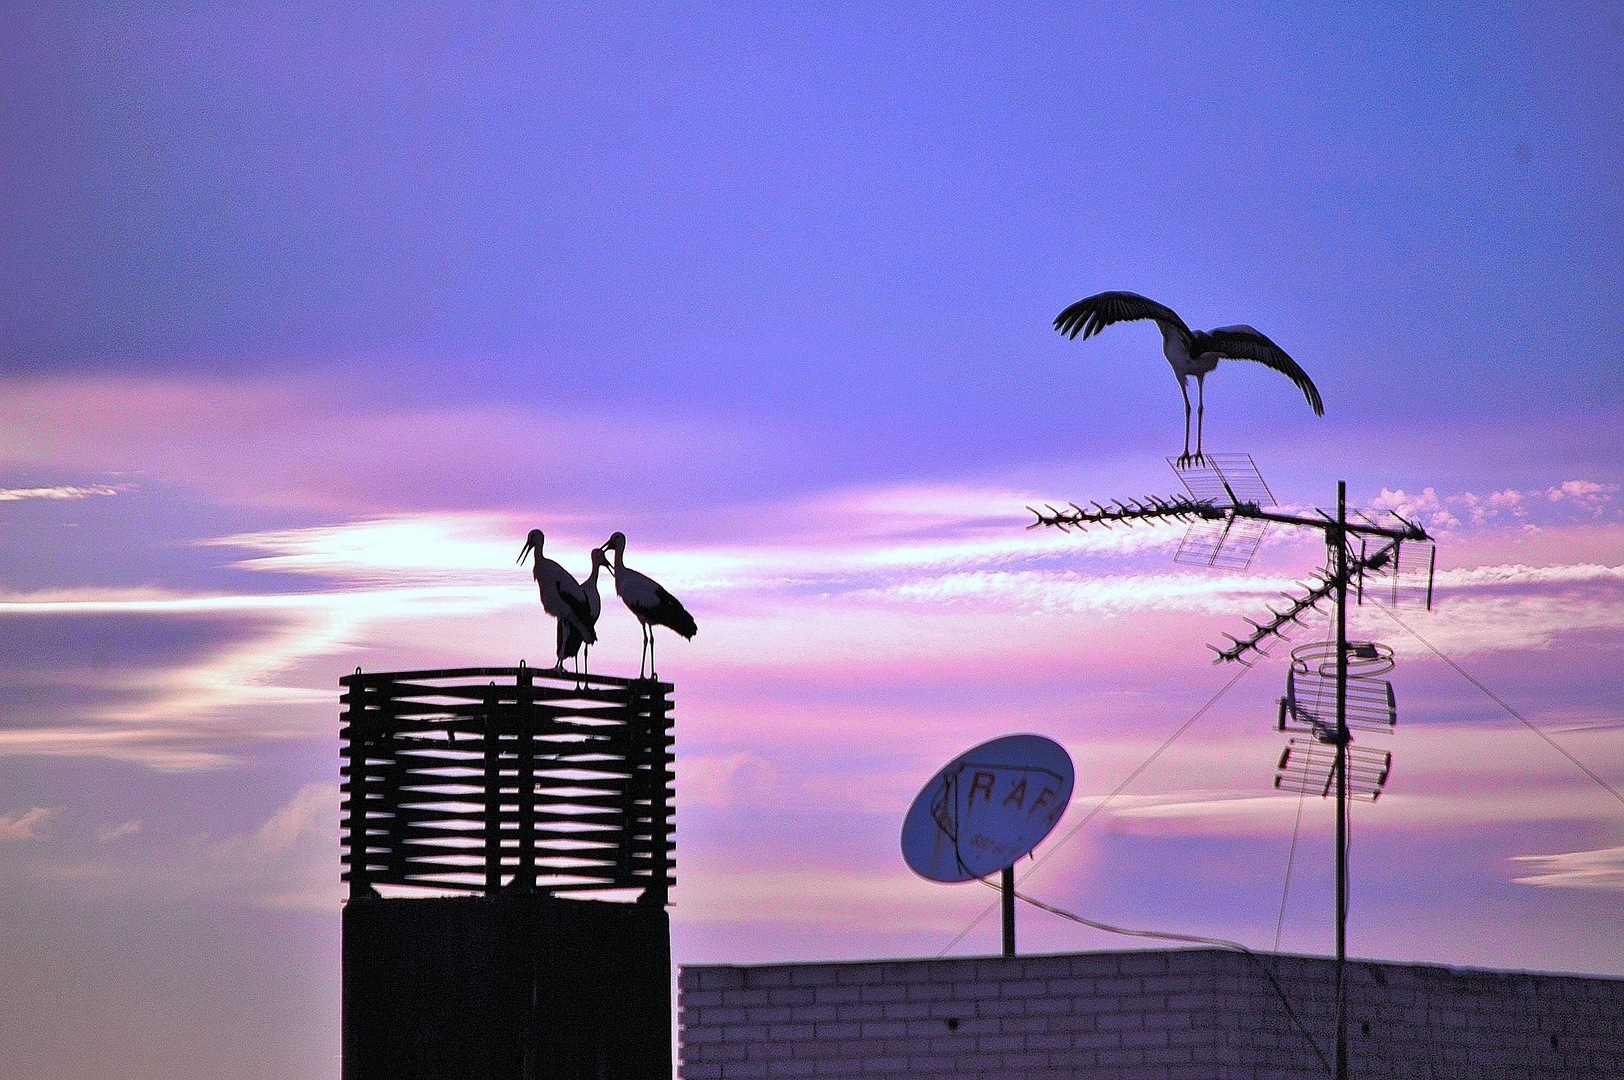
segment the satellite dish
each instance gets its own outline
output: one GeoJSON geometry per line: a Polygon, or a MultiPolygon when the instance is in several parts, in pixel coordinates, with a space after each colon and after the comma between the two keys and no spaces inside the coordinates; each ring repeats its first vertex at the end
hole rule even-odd
{"type": "Polygon", "coordinates": [[[1074,765],[1064,748],[1049,738],[1031,734],[1016,734],[995,739],[969,750],[945,766],[919,793],[905,818],[900,842],[907,865],[922,877],[939,882],[959,882],[982,878],[1011,867],[1049,834],[1069,803],[1075,781],[1074,765]]]}

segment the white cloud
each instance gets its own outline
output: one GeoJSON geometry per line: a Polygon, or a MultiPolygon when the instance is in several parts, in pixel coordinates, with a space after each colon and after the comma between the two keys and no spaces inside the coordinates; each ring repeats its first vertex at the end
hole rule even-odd
{"type": "Polygon", "coordinates": [[[339,878],[338,843],[340,824],[340,795],[337,784],[316,782],[304,785],[258,829],[206,845],[204,851],[209,865],[233,890],[247,892],[254,902],[266,907],[332,911],[338,909],[343,893],[339,878]]]}
{"type": "Polygon", "coordinates": [[[1578,500],[1592,505],[1607,501],[1607,497],[1617,493],[1620,489],[1618,484],[1604,484],[1583,480],[1570,480],[1546,490],[1545,495],[1550,502],[1557,502],[1566,499],[1578,500]]]}
{"type": "Polygon", "coordinates": [[[0,502],[30,500],[76,500],[96,496],[110,496],[118,494],[123,489],[105,485],[74,486],[70,485],[58,485],[56,486],[29,488],[0,488],[0,502]]]}
{"type": "Polygon", "coordinates": [[[1423,522],[1437,528],[1454,529],[1466,522],[1480,526],[1491,526],[1507,520],[1520,524],[1548,525],[1563,520],[1576,520],[1574,511],[1581,513],[1577,520],[1601,517],[1615,506],[1619,485],[1574,478],[1550,487],[1523,490],[1508,488],[1482,495],[1470,491],[1443,496],[1430,486],[1417,494],[1384,488],[1373,502],[1374,506],[1395,511],[1410,520],[1423,522]]]}
{"type": "MultiPolygon", "coordinates": [[[[1277,568],[1244,574],[1184,569],[1161,563],[1183,532],[1179,526],[1064,534],[1049,529],[1028,532],[1022,505],[1041,501],[1028,493],[993,488],[917,485],[841,492],[759,508],[746,516],[740,543],[634,547],[631,561],[680,594],[706,630],[693,658],[715,670],[881,657],[935,664],[990,663],[1036,648],[1053,652],[1059,629],[1085,629],[1094,617],[1176,612],[1234,620],[1211,623],[1209,641],[1298,587],[1277,568]]],[[[216,767],[230,760],[243,740],[303,736],[329,719],[335,706],[334,673],[383,654],[395,667],[489,662],[489,656],[550,658],[549,631],[525,569],[513,563],[528,520],[498,512],[395,514],[313,527],[236,534],[206,542],[247,550],[239,568],[305,575],[307,591],[200,595],[150,587],[0,595],[0,613],[240,614],[253,628],[203,658],[128,676],[130,693],[115,703],[87,709],[72,727],[18,716],[0,735],[0,753],[113,756],[171,769],[216,767]]],[[[1510,562],[1438,572],[1438,610],[1417,628],[1453,655],[1547,647],[1563,632],[1624,629],[1624,567],[1591,561],[1539,567],[1510,562]]],[[[587,569],[580,555],[603,538],[580,521],[566,521],[549,531],[549,551],[578,572],[587,569]]],[[[1455,500],[1428,489],[1418,496],[1386,490],[1377,501],[1393,508],[1444,508],[1455,500]]],[[[623,614],[610,597],[603,661],[614,664],[623,614]]],[[[1599,496],[1591,482],[1568,481],[1566,499],[1599,496]]],[[[1378,635],[1414,653],[1377,612],[1378,635]]],[[[1307,551],[1291,554],[1305,576],[1313,564],[1307,551]]],[[[1495,505],[1528,504],[1501,493],[1495,505]]]]}
{"type": "Polygon", "coordinates": [[[919,604],[970,603],[1000,610],[1021,610],[1069,613],[1186,610],[1216,615],[1233,611],[1237,600],[1257,596],[1273,596],[1294,584],[1288,579],[1249,577],[1238,574],[1124,574],[1091,576],[1078,571],[974,571],[931,576],[866,592],[861,596],[919,604]]]}
{"type": "Polygon", "coordinates": [[[1517,883],[1552,888],[1570,888],[1624,891],[1624,847],[1609,848],[1544,855],[1513,856],[1512,861],[1530,864],[1535,873],[1512,879],[1517,883]]]}
{"type": "Polygon", "coordinates": [[[322,526],[241,534],[208,540],[203,544],[244,548],[264,553],[235,564],[236,568],[330,576],[352,585],[374,582],[424,584],[449,578],[467,583],[515,580],[513,569],[521,538],[527,530],[521,520],[510,515],[469,512],[452,514],[404,514],[322,526]]]}
{"type": "Polygon", "coordinates": [[[0,600],[0,612],[14,617],[35,614],[140,614],[158,619],[168,615],[217,614],[260,616],[249,630],[194,660],[133,672],[96,687],[107,696],[75,713],[72,725],[18,715],[0,733],[0,754],[104,757],[141,762],[166,771],[212,768],[234,761],[233,748],[247,739],[303,736],[337,707],[331,670],[313,687],[302,664],[343,654],[392,626],[492,611],[534,602],[531,590],[442,584],[420,587],[349,589],[291,594],[189,595],[150,589],[77,590],[72,594],[9,595],[0,600]]]}
{"type": "Polygon", "coordinates": [[[1401,489],[1391,490],[1384,488],[1372,503],[1375,508],[1391,510],[1410,520],[1418,520],[1423,512],[1438,511],[1441,505],[1439,496],[1434,488],[1428,487],[1418,494],[1408,493],[1401,489]]]}
{"type": "Polygon", "coordinates": [[[1512,585],[1528,586],[1557,584],[1624,583],[1624,566],[1610,566],[1587,563],[1539,567],[1517,564],[1488,565],[1437,572],[1435,584],[1440,588],[1467,588],[1479,586],[1512,585]]]}
{"type": "Polygon", "coordinates": [[[139,820],[130,820],[117,825],[103,827],[97,830],[96,837],[98,843],[106,844],[135,834],[141,830],[143,823],[139,820]]]}
{"type": "Polygon", "coordinates": [[[679,761],[679,781],[685,805],[722,807],[769,802],[784,798],[784,773],[776,764],[751,751],[741,751],[732,754],[717,756],[687,756],[679,761]]]}
{"type": "Polygon", "coordinates": [[[45,825],[60,812],[60,808],[34,807],[28,810],[12,814],[0,815],[0,842],[37,839],[45,825]]]}

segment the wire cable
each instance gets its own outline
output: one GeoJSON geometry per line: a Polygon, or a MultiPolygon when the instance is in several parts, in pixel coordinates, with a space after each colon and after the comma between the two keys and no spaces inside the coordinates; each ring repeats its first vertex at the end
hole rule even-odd
{"type": "Polygon", "coordinates": [[[1295,855],[1307,792],[1304,790],[1299,793],[1299,800],[1288,858],[1273,947],[1276,953],[1279,949],[1295,855]]]}
{"type": "MultiPolygon", "coordinates": [[[[1252,669],[1252,665],[1244,665],[1239,672],[1225,684],[1136,768],[1113,790],[1090,809],[1084,817],[1049,848],[1041,858],[1036,858],[1021,878],[1023,882],[1035,875],[1052,856],[1084,827],[1109,803],[1124,790],[1252,669]]],[[[938,952],[937,957],[944,956],[1000,905],[996,901],[986,908],[938,952]]]]}
{"type": "Polygon", "coordinates": [[[1373,605],[1379,609],[1446,664],[1569,761],[1599,786],[1620,802],[1624,804],[1624,795],[1607,782],[1525,717],[1421,635],[1386,605],[1373,601],[1373,605]]]}
{"type": "MultiPolygon", "coordinates": [[[[1299,792],[1299,800],[1285,874],[1273,946],[1275,952],[1279,951],[1287,902],[1294,863],[1295,852],[1299,838],[1307,791],[1304,789],[1299,792]]],[[[1333,631],[1329,621],[1325,630],[1328,635],[1333,631]]]]}
{"type": "MultiPolygon", "coordinates": [[[[1028,904],[1058,916],[1098,930],[1121,935],[1215,946],[1238,952],[1246,956],[1264,976],[1281,1002],[1288,1015],[1315,1053],[1328,1075],[1336,1075],[1326,1056],[1301,1019],[1274,975],[1255,952],[1241,943],[1225,939],[1161,931],[1125,928],[1087,918],[1016,891],[1015,896],[1028,904]]],[[[982,877],[979,882],[993,889],[1001,888],[982,877]]]]}

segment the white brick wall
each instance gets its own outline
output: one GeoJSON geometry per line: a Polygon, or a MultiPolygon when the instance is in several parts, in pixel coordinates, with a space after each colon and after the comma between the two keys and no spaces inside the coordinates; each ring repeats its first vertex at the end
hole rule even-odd
{"type": "MultiPolygon", "coordinates": [[[[679,975],[680,1075],[685,1080],[774,1080],[781,1077],[917,1077],[1017,1080],[1293,1080],[1325,1075],[1319,1058],[1252,961],[1236,952],[1199,949],[993,958],[751,966],[687,966],[679,975]]],[[[1494,1078],[1624,1077],[1624,980],[1454,970],[1438,967],[1350,962],[1350,1073],[1356,1077],[1494,1078]]],[[[1334,1035],[1333,964],[1326,959],[1266,957],[1295,1010],[1329,1059],[1334,1035]]]]}

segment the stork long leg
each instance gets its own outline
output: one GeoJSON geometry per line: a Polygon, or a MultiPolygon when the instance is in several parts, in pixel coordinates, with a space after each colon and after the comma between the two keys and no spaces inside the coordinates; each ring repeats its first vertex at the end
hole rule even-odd
{"type": "Polygon", "coordinates": [[[563,618],[557,619],[555,655],[556,660],[555,669],[562,671],[564,666],[564,660],[566,652],[566,646],[567,630],[563,618]]]}
{"type": "Polygon", "coordinates": [[[1202,433],[1204,414],[1204,375],[1197,375],[1198,390],[1197,419],[1197,440],[1194,460],[1196,464],[1204,464],[1204,459],[1202,449],[1202,433]]]}
{"type": "Polygon", "coordinates": [[[1180,375],[1179,383],[1184,402],[1185,419],[1183,452],[1179,459],[1180,467],[1189,464],[1191,457],[1189,449],[1189,442],[1191,407],[1188,397],[1186,379],[1180,375]]]}

